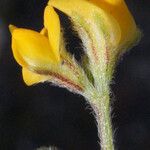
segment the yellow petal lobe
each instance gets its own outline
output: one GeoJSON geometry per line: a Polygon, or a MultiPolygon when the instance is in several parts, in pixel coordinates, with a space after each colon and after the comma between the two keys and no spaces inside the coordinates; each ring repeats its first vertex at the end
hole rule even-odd
{"type": "Polygon", "coordinates": [[[40,34],[44,35],[44,36],[48,37],[48,32],[46,28],[43,28],[40,32],[40,34]]]}
{"type": "Polygon", "coordinates": [[[17,62],[23,67],[28,67],[32,68],[45,69],[49,68],[49,65],[58,63],[57,62],[57,60],[56,60],[51,47],[49,43],[49,40],[45,36],[40,34],[40,33],[30,30],[20,28],[16,28],[12,33],[12,48],[14,56],[17,62]]]}
{"type": "Polygon", "coordinates": [[[34,84],[41,83],[39,82],[44,82],[51,79],[50,78],[50,77],[42,75],[37,74],[25,68],[23,68],[22,71],[23,79],[25,83],[29,86],[33,85],[34,84]]]}
{"type": "Polygon", "coordinates": [[[45,27],[48,31],[48,35],[50,44],[52,48],[54,55],[55,53],[55,59],[56,57],[57,61],[60,61],[59,44],[60,44],[60,22],[59,17],[55,11],[53,7],[49,6],[48,5],[45,9],[44,16],[44,25],[45,27]]]}
{"type": "Polygon", "coordinates": [[[9,30],[12,34],[14,30],[18,28],[17,27],[11,24],[9,26],[9,30]]]}
{"type": "MultiPolygon", "coordinates": [[[[55,7],[65,13],[70,17],[73,19],[75,19],[75,15],[77,15],[84,19],[87,24],[87,25],[89,28],[96,24],[96,23],[100,25],[101,27],[98,29],[100,30],[103,28],[105,31],[103,33],[106,31],[107,32],[106,34],[109,34],[111,44],[115,46],[120,42],[121,34],[119,25],[117,21],[112,16],[102,9],[93,4],[86,0],[50,0],[48,4],[51,6],[55,7]]],[[[94,26],[93,29],[94,31],[94,26]]],[[[90,33],[93,34],[95,33],[90,33]]],[[[105,36],[108,37],[107,35],[105,36]]],[[[77,22],[76,20],[75,22],[77,22]]]]}
{"type": "Polygon", "coordinates": [[[130,42],[134,41],[137,37],[136,37],[138,33],[137,33],[138,31],[134,20],[124,0],[88,0],[91,2],[95,4],[104,10],[108,13],[110,14],[116,19],[120,26],[121,30],[121,37],[120,44],[123,45],[127,43],[125,42],[130,42]]]}

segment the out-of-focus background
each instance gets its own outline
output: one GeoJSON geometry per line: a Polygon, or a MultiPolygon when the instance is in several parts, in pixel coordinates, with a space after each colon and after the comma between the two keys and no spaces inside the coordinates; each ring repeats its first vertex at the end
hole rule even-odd
{"type": "MultiPolygon", "coordinates": [[[[28,88],[23,82],[21,74],[21,69],[15,61],[12,55],[11,49],[10,36],[8,29],[8,24],[13,24],[19,27],[24,27],[36,30],[40,30],[42,28],[43,16],[43,11],[47,1],[45,0],[0,0],[0,150],[34,150],[41,146],[56,145],[63,150],[98,150],[97,137],[97,130],[95,125],[94,118],[88,109],[85,100],[80,96],[72,94],[64,89],[58,88],[46,83],[47,84],[39,84],[28,88]]],[[[139,27],[143,31],[144,36],[138,46],[135,47],[129,52],[122,57],[116,71],[112,85],[112,90],[113,94],[112,98],[113,118],[113,124],[116,149],[119,150],[150,150],[150,26],[150,0],[127,0],[127,4],[132,12],[139,27]]],[[[77,44],[78,40],[75,36],[68,46],[75,46],[73,54],[77,55],[80,50],[77,44]]]]}

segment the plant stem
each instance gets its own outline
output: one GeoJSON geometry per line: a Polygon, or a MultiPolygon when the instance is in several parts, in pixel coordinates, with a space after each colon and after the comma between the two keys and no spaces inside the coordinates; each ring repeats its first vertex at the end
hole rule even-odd
{"type": "Polygon", "coordinates": [[[94,97],[93,96],[89,98],[89,102],[90,102],[95,114],[96,122],[97,122],[98,134],[100,141],[101,150],[114,150],[113,138],[112,129],[111,121],[110,108],[111,108],[110,105],[109,88],[107,88],[107,92],[104,92],[103,95],[100,95],[99,92],[95,92],[94,97]]]}
{"type": "Polygon", "coordinates": [[[101,146],[102,150],[114,150],[113,142],[112,129],[110,115],[110,107],[107,103],[108,99],[107,99],[104,97],[98,105],[97,103],[97,108],[95,112],[96,113],[96,117],[98,126],[98,131],[101,142],[101,146]]]}

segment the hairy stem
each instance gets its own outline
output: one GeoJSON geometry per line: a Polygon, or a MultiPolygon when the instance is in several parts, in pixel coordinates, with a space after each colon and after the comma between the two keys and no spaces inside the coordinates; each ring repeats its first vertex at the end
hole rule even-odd
{"type": "Polygon", "coordinates": [[[98,127],[98,132],[101,144],[101,146],[102,150],[114,150],[113,142],[112,129],[111,123],[110,112],[110,106],[104,101],[108,101],[107,97],[103,97],[105,98],[102,98],[101,103],[97,104],[97,109],[95,110],[97,123],[98,127]]]}
{"type": "Polygon", "coordinates": [[[111,110],[110,104],[109,89],[108,87],[107,92],[103,93],[103,95],[102,96],[99,92],[95,91],[94,98],[93,96],[89,98],[88,98],[94,111],[97,124],[98,132],[98,134],[100,141],[101,150],[114,150],[113,138],[112,129],[111,121],[110,108],[111,110]]]}

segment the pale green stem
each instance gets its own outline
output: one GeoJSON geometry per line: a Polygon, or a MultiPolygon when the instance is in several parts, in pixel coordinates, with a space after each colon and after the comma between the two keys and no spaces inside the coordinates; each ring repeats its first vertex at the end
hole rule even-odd
{"type": "Polygon", "coordinates": [[[110,103],[110,99],[109,94],[110,92],[108,87],[107,89],[107,93],[105,89],[105,91],[102,95],[97,91],[95,90],[93,93],[95,94],[89,97],[88,96],[88,101],[89,101],[94,111],[97,124],[98,132],[98,134],[100,141],[101,150],[114,150],[113,138],[112,129],[111,121],[110,108],[111,110],[110,103]]]}

